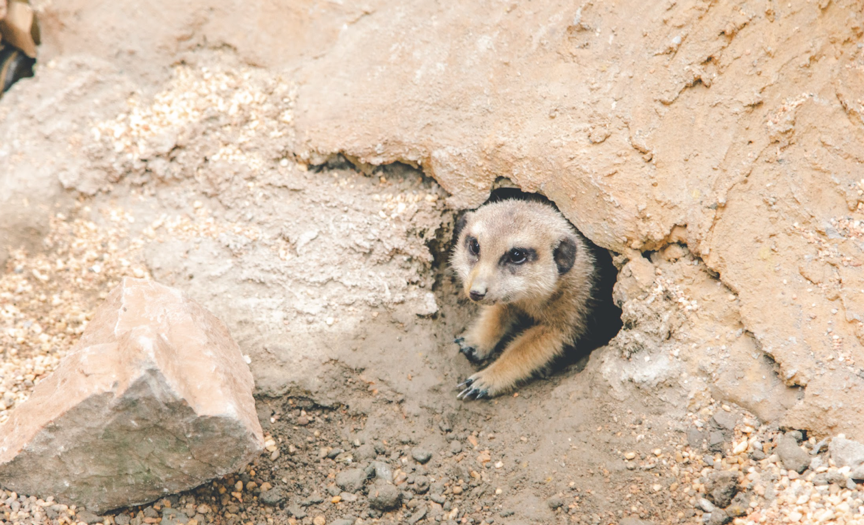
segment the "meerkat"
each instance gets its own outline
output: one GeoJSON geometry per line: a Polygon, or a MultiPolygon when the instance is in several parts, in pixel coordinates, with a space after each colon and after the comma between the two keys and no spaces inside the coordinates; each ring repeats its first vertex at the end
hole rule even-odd
{"type": "Polygon", "coordinates": [[[487,204],[462,216],[456,226],[458,240],[451,258],[451,265],[461,280],[464,292],[470,300],[482,306],[479,317],[466,332],[455,340],[463,354],[475,364],[486,360],[499,344],[520,322],[527,320],[530,326],[507,342],[499,358],[460,384],[458,398],[464,400],[498,396],[545,368],[569,346],[586,334],[597,272],[594,257],[581,235],[558,210],[547,203],[513,199],[487,204]]]}

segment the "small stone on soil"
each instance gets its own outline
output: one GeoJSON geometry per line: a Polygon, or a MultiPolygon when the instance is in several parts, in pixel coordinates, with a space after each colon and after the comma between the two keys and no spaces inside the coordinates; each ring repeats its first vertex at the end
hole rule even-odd
{"type": "Polygon", "coordinates": [[[709,483],[705,485],[708,493],[708,497],[717,507],[724,508],[729,505],[733,497],[738,492],[738,473],[731,471],[722,471],[709,474],[709,483]]]}
{"type": "Polygon", "coordinates": [[[368,498],[370,506],[374,509],[381,510],[388,510],[399,506],[401,499],[401,494],[397,488],[390,484],[382,481],[378,481],[369,489],[368,498]]]}
{"type": "Polygon", "coordinates": [[[277,506],[284,502],[285,498],[284,494],[282,490],[277,488],[275,488],[262,492],[259,496],[259,500],[263,503],[268,506],[277,506]]]}
{"type": "Polygon", "coordinates": [[[412,456],[414,460],[421,464],[427,463],[431,459],[432,453],[424,449],[418,448],[414,448],[412,451],[412,456]]]}
{"type": "Polygon", "coordinates": [[[786,469],[794,471],[800,474],[809,467],[811,459],[809,454],[801,449],[794,437],[788,434],[778,437],[778,443],[776,448],[776,452],[786,469]]]}
{"type": "Polygon", "coordinates": [[[733,431],[737,422],[737,418],[736,414],[723,410],[715,413],[712,418],[712,422],[720,429],[728,431],[733,431]]]}
{"type": "Polygon", "coordinates": [[[564,500],[562,496],[557,495],[552,497],[547,500],[547,505],[550,509],[555,510],[559,508],[564,506],[564,500]]]}
{"type": "Polygon", "coordinates": [[[344,492],[354,493],[362,489],[367,478],[367,474],[363,469],[355,468],[338,473],[336,477],[336,483],[344,492]]]}

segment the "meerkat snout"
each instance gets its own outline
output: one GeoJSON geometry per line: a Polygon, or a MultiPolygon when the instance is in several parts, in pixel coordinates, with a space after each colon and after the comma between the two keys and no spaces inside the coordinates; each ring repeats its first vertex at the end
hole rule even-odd
{"type": "Polygon", "coordinates": [[[507,200],[485,205],[473,212],[465,213],[457,225],[458,239],[450,263],[462,281],[465,295],[484,306],[475,325],[457,340],[461,352],[473,361],[483,361],[516,324],[517,319],[529,319],[532,325],[510,341],[499,359],[467,380],[460,398],[478,398],[503,393],[542,368],[585,333],[596,273],[594,258],[581,236],[555,208],[545,203],[521,200],[507,200]]]}

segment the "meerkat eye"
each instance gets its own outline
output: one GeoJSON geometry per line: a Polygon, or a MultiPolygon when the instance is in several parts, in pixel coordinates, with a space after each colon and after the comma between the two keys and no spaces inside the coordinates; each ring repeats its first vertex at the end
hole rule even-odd
{"type": "Polygon", "coordinates": [[[480,247],[479,243],[476,238],[470,237],[468,240],[468,248],[470,253],[475,256],[479,255],[480,247]]]}
{"type": "Polygon", "coordinates": [[[527,251],[523,249],[515,248],[509,251],[507,255],[507,259],[509,263],[516,264],[523,264],[527,259],[527,251]]]}

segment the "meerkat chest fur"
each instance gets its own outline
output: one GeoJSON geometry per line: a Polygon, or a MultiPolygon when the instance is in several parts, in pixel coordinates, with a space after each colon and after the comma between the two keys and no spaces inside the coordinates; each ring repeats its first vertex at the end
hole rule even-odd
{"type": "Polygon", "coordinates": [[[534,325],[511,342],[499,359],[483,372],[491,370],[510,354],[512,365],[522,370],[505,375],[509,378],[485,389],[486,395],[493,395],[510,387],[559,354],[564,346],[572,344],[585,333],[597,271],[593,255],[581,236],[563,215],[550,205],[541,202],[520,200],[506,200],[485,205],[462,216],[457,226],[458,239],[450,262],[461,281],[464,292],[469,299],[482,306],[478,322],[458,341],[469,360],[484,360],[506,332],[512,328],[518,316],[529,317],[534,325]]]}

